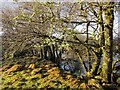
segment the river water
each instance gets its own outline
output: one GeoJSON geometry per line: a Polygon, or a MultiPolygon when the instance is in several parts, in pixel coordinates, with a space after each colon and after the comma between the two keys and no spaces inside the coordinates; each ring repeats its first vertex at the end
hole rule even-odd
{"type": "MultiPolygon", "coordinates": [[[[66,60],[65,61],[61,61],[60,65],[61,69],[65,70],[66,71],[70,71],[74,72],[75,70],[75,74],[77,71],[80,76],[81,74],[82,76],[85,75],[85,71],[83,67],[82,68],[82,63],[78,62],[80,61],[74,62],[74,59],[73,61],[71,60],[72,61],[66,60]],[[74,69],[79,69],[81,71],[79,72],[78,72],[79,71],[74,69]],[[78,67],[80,68],[75,68],[78,67]]],[[[114,55],[113,60],[113,62],[119,59],[117,58],[120,58],[120,55],[119,54],[115,54],[117,55],[114,55]]],[[[86,61],[86,65],[88,68],[89,65],[86,61]]],[[[117,64],[120,65],[120,63],[117,64]]],[[[101,63],[102,65],[102,62],[101,63]]],[[[101,65],[100,64],[100,66],[101,66],[101,65]]]]}

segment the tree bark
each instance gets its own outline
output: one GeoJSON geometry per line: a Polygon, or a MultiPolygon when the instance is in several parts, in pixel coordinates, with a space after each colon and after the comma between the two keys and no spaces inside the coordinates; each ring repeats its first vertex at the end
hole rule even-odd
{"type": "Polygon", "coordinates": [[[103,7],[101,3],[100,2],[98,9],[98,15],[97,13],[98,17],[98,23],[100,27],[100,39],[99,43],[100,47],[98,52],[95,52],[95,53],[97,57],[97,59],[92,68],[92,73],[94,76],[97,75],[98,70],[101,62],[102,60],[101,61],[102,57],[102,53],[103,55],[102,48],[104,45],[105,38],[104,37],[104,27],[103,16],[103,12],[102,7],[103,7]]]}
{"type": "Polygon", "coordinates": [[[104,30],[105,42],[105,44],[102,49],[103,51],[103,58],[102,71],[102,75],[105,81],[108,81],[106,82],[111,83],[111,78],[112,68],[113,54],[113,28],[114,14],[114,2],[108,2],[104,8],[105,17],[104,15],[105,20],[103,21],[105,21],[104,24],[105,22],[104,26],[105,24],[104,28],[105,32],[104,30]]]}

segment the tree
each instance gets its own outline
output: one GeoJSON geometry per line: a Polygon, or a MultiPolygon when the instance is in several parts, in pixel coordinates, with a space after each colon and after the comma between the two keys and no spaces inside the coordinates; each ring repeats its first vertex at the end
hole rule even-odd
{"type": "Polygon", "coordinates": [[[113,53],[113,28],[114,14],[114,2],[109,2],[109,4],[108,2],[104,8],[105,16],[105,18],[104,23],[105,21],[104,27],[104,32],[105,30],[104,34],[105,38],[104,42],[105,40],[105,45],[103,47],[103,61],[104,59],[103,64],[102,68],[103,66],[102,72],[103,70],[103,78],[104,76],[107,82],[108,80],[108,83],[111,83],[111,79],[112,69],[113,53]],[[107,75],[106,73],[107,71],[107,75]]]}
{"type": "MultiPolygon", "coordinates": [[[[37,2],[31,3],[26,3],[28,2],[24,3],[17,4],[20,5],[19,10],[18,8],[19,15],[15,15],[15,14],[11,17],[8,14],[4,13],[4,21],[3,19],[4,26],[7,30],[5,34],[8,36],[5,38],[5,42],[4,46],[7,47],[11,47],[5,50],[5,52],[9,54],[6,55],[11,55],[11,53],[14,57],[17,53],[25,51],[29,54],[35,55],[37,52],[37,56],[39,53],[39,57],[52,60],[58,64],[65,53],[70,53],[74,53],[75,58],[79,59],[82,64],[85,71],[86,72],[91,74],[91,76],[95,76],[97,75],[100,68],[102,67],[102,75],[104,79],[110,83],[111,83],[112,63],[113,49],[112,51],[113,39],[113,31],[114,9],[114,2],[102,3],[104,2],[80,2],[72,3],[68,2],[60,3],[51,2],[43,3],[37,2]],[[81,31],[75,29],[78,27],[82,27],[81,31]],[[102,66],[99,65],[103,62],[102,66]],[[108,71],[107,75],[105,72],[108,71]],[[5,16],[9,16],[10,18],[9,18],[5,16]],[[18,48],[18,47],[22,47],[23,48],[18,48]],[[103,58],[102,60],[102,56],[103,54],[103,58]]],[[[66,58],[67,57],[69,56],[66,54],[66,58]]]]}
{"type": "Polygon", "coordinates": [[[114,45],[113,50],[114,50],[114,54],[118,53],[120,56],[120,51],[119,53],[120,49],[120,40],[119,42],[120,37],[120,33],[119,31],[113,41],[114,45]]]}

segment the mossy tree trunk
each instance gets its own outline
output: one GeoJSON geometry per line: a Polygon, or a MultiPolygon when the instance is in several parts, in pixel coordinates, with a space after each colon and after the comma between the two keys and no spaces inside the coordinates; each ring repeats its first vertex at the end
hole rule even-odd
{"type": "Polygon", "coordinates": [[[95,74],[96,76],[101,62],[103,51],[102,53],[102,48],[104,45],[105,38],[104,37],[104,28],[103,15],[103,10],[102,9],[103,7],[101,2],[98,7],[98,23],[100,27],[100,39],[99,43],[100,47],[98,51],[99,52],[95,52],[97,59],[95,63],[94,61],[94,65],[93,65],[91,73],[95,76],[95,74]]]}
{"type": "Polygon", "coordinates": [[[105,44],[102,49],[103,51],[103,57],[102,72],[102,76],[106,82],[107,81],[109,83],[111,83],[111,78],[112,68],[113,54],[113,28],[114,14],[114,2],[108,2],[104,8],[104,12],[105,14],[104,19],[105,17],[104,21],[105,25],[104,23],[104,32],[105,40],[105,44]]]}

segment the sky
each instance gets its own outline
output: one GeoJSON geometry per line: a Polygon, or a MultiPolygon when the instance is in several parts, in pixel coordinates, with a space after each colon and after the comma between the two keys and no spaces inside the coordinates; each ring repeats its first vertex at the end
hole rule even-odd
{"type": "MultiPolygon", "coordinates": [[[[120,12],[119,14],[117,13],[113,14],[115,15],[114,25],[114,29],[116,33],[120,32],[120,12]]],[[[113,33],[114,36],[117,36],[115,35],[117,34],[113,33]]]]}
{"type": "MultiPolygon", "coordinates": [[[[1,9],[6,8],[4,7],[9,7],[14,9],[14,8],[18,6],[14,3],[13,4],[13,0],[1,0],[0,3],[0,20],[1,21],[1,16],[2,18],[1,13],[1,9]]],[[[115,32],[119,32],[120,31],[119,27],[120,29],[120,23],[119,25],[120,21],[120,13],[119,15],[116,11],[116,13],[114,13],[115,17],[114,24],[114,28],[115,32]]],[[[77,25],[76,30],[82,31],[80,30],[84,27],[80,26],[78,26],[77,25]]],[[[0,36],[2,35],[1,29],[3,28],[1,28],[2,24],[1,22],[0,21],[0,36]]],[[[27,1],[25,2],[30,1],[34,1],[32,0],[20,0],[23,1],[27,1]]],[[[49,1],[47,0],[37,0],[40,1],[49,1]]],[[[117,36],[115,35],[117,34],[113,33],[114,36],[117,36]]],[[[58,0],[59,1],[61,0],[58,0]]],[[[55,1],[56,1],[56,0],[55,0],[55,1]]]]}
{"type": "MultiPolygon", "coordinates": [[[[115,32],[113,32],[113,36],[115,37],[116,36],[115,31],[116,33],[120,32],[120,28],[119,30],[120,26],[120,14],[116,13],[114,13],[114,28],[115,32]]],[[[77,25],[76,30],[81,31],[83,27],[82,26],[78,26],[77,25]]]]}

